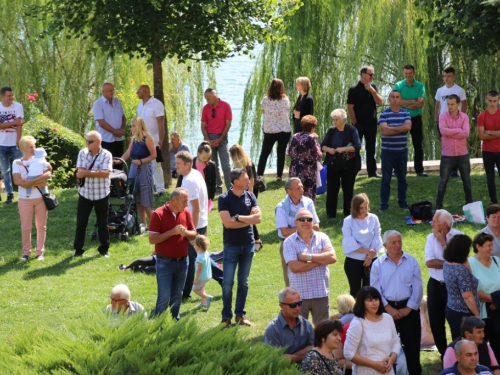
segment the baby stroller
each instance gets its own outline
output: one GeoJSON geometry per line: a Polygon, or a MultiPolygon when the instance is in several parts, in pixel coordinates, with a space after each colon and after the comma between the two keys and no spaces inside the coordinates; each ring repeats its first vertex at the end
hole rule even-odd
{"type": "MultiPolygon", "coordinates": [[[[122,202],[117,204],[110,201],[108,211],[108,228],[110,233],[117,234],[119,240],[124,241],[128,241],[129,235],[142,234],[145,232],[145,228],[139,222],[137,215],[137,209],[135,197],[136,187],[140,172],[140,165],[138,168],[136,178],[128,180],[128,166],[124,160],[120,158],[114,157],[113,160],[119,160],[125,167],[125,171],[114,169],[110,174],[110,198],[118,198],[122,202]]],[[[97,221],[94,226],[94,230],[90,234],[91,240],[97,240],[97,221]]]]}

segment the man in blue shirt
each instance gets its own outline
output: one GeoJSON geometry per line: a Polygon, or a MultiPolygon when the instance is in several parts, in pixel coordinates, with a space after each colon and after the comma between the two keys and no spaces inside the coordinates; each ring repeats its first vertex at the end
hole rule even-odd
{"type": "Polygon", "coordinates": [[[454,366],[448,368],[441,371],[438,375],[492,375],[492,372],[486,367],[478,364],[478,357],[479,359],[478,350],[476,344],[472,341],[463,339],[455,345],[455,354],[457,361],[454,366]]]}
{"type": "Polygon", "coordinates": [[[407,187],[406,179],[407,167],[407,132],[411,130],[412,124],[409,112],[401,108],[399,104],[401,99],[401,93],[393,89],[389,96],[390,107],[381,112],[378,122],[380,128],[382,144],[381,148],[382,178],[380,194],[381,202],[380,212],[384,212],[389,208],[390,186],[392,175],[392,169],[396,170],[398,182],[398,203],[400,208],[407,209],[406,195],[407,187]]]}
{"type": "Polygon", "coordinates": [[[246,318],[244,309],[248,292],[248,279],[255,249],[253,225],[261,223],[261,212],[254,194],[248,191],[250,180],[244,168],[236,168],[231,171],[230,178],[233,188],[219,196],[218,203],[219,212],[223,225],[223,243],[224,247],[223,260],[223,299],[222,322],[225,329],[230,326],[233,314],[232,309],[232,300],[234,279],[236,268],[238,266],[238,281],[235,310],[236,324],[250,326],[251,322],[246,318]]]}

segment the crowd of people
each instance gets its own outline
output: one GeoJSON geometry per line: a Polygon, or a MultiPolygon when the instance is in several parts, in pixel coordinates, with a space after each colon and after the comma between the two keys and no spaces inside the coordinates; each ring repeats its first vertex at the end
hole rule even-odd
{"type": "MultiPolygon", "coordinates": [[[[360,149],[364,138],[368,177],[381,178],[380,213],[389,209],[390,181],[394,173],[398,180],[398,205],[406,209],[407,135],[410,131],[415,152],[414,167],[418,177],[427,177],[423,169],[423,136],[421,115],[425,97],[425,87],[415,79],[414,66],[404,66],[405,79],[397,83],[388,95],[389,106],[377,116],[377,109],[384,101],[373,82],[374,68],[366,66],[360,70],[360,82],[349,90],[347,112],[339,107],[331,113],[333,124],[320,144],[315,130],[318,120],[313,116],[314,104],[308,77],[297,78],[295,87],[300,94],[293,109],[294,135],[290,123],[290,103],[282,81],[274,78],[262,104],[264,141],[257,168],[240,145],[227,146],[232,117],[231,106],[217,96],[215,89],[206,89],[201,121],[203,140],[194,156],[176,131],[170,134],[171,171],[178,183],[163,206],[154,209],[154,192],[163,197],[165,189],[159,152],[164,141],[164,104],[151,96],[149,86],[139,86],[137,116],[130,123],[131,136],[124,153],[125,114],[110,82],[102,84],[102,96],[93,105],[96,129],[86,133],[86,147],[80,151],[76,164],[79,191],[73,257],[83,256],[86,230],[92,207],[96,212],[100,255],[109,258],[110,237],[108,227],[110,176],[123,160],[131,159],[128,178],[135,180],[135,202],[141,222],[155,248],[152,255],[118,268],[155,273],[158,293],[153,317],[169,309],[173,319],[180,319],[181,302],[191,297],[191,290],[201,298],[198,309],[209,309],[213,299],[204,289],[211,278],[222,286],[222,329],[237,325],[252,326],[245,309],[249,290],[248,281],[255,252],[264,247],[257,228],[264,215],[258,205],[258,181],[262,178],[270,152],[277,141],[278,181],[283,178],[285,155],[292,157],[284,198],[275,207],[276,229],[279,237],[284,289],[279,292],[280,313],[267,326],[263,341],[270,346],[286,347],[285,356],[302,366],[303,371],[318,374],[340,374],[351,370],[353,374],[392,373],[421,374],[420,353],[422,334],[431,333],[446,368],[442,374],[500,374],[497,358],[500,354],[500,318],[497,307],[500,302],[500,222],[500,207],[497,203],[494,174],[500,139],[499,94],[492,91],[487,95],[487,109],[478,118],[478,131],[483,143],[483,157],[491,203],[486,212],[488,225],[472,239],[453,228],[453,216],[442,208],[448,178],[459,172],[463,182],[466,203],[473,202],[467,141],[470,132],[464,91],[453,83],[456,74],[452,67],[445,70],[445,84],[436,94],[436,116],[442,143],[441,169],[432,228],[425,245],[425,263],[430,275],[425,298],[420,267],[415,257],[403,250],[403,236],[395,230],[382,231],[378,217],[370,212],[370,201],[365,193],[354,195],[354,184],[361,165],[360,149]],[[339,315],[330,315],[330,265],[337,263],[337,255],[327,234],[321,231],[315,204],[317,180],[324,152],[327,169],[326,216],[336,218],[339,189],[343,190],[342,250],[345,256],[344,268],[350,294],[338,297],[339,315]],[[209,254],[208,219],[216,194],[223,231],[223,270],[209,254]],[[375,155],[377,125],[381,134],[382,176],[377,173],[375,155]],[[421,319],[420,306],[425,300],[429,319],[421,319]],[[446,342],[446,321],[450,327],[453,343],[446,342]],[[236,299],[233,309],[233,289],[237,276],[236,299]],[[347,113],[353,124],[347,124],[347,113]],[[469,257],[471,246],[475,255],[469,257]]],[[[12,182],[18,186],[24,262],[30,258],[33,213],[37,229],[36,259],[43,260],[48,211],[42,198],[53,170],[32,136],[22,136],[23,113],[21,104],[14,102],[12,89],[4,86],[0,91],[0,160],[9,203],[13,201],[12,182]]],[[[145,309],[131,300],[129,288],[120,284],[112,290],[110,311],[132,315],[145,309]]]]}

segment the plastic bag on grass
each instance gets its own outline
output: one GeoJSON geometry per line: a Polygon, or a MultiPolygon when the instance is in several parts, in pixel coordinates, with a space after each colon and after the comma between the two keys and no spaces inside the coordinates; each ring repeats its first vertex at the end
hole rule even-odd
{"type": "Polygon", "coordinates": [[[464,205],[463,207],[464,215],[465,215],[468,222],[473,223],[482,224],[486,223],[483,205],[481,201],[477,201],[464,205]]]}

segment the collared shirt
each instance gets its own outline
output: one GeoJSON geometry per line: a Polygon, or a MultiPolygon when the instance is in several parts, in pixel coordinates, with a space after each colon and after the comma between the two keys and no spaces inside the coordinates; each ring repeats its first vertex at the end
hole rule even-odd
{"type": "Polygon", "coordinates": [[[150,97],[150,99],[145,103],[141,100],[137,107],[137,115],[143,118],[144,121],[149,132],[153,137],[157,145],[159,141],[159,130],[158,126],[157,117],[165,116],[165,108],[162,102],[154,97],[150,97]]]}
{"type": "Polygon", "coordinates": [[[347,257],[358,260],[365,260],[367,254],[355,252],[361,247],[364,247],[368,249],[373,249],[377,251],[377,254],[383,250],[384,248],[381,236],[381,229],[378,217],[370,212],[367,218],[363,219],[354,218],[350,215],[344,219],[343,228],[342,226],[343,238],[342,243],[343,251],[346,256],[347,257]]]}
{"type": "Polygon", "coordinates": [[[111,105],[107,99],[102,97],[94,102],[93,106],[94,118],[96,121],[96,125],[97,131],[101,134],[103,142],[112,142],[119,141],[123,140],[123,137],[116,137],[111,133],[101,128],[97,120],[103,120],[113,128],[117,130],[121,128],[122,124],[122,120],[124,113],[121,103],[117,98],[113,98],[112,101],[113,105],[111,105]]]}
{"type": "MultiPolygon", "coordinates": [[[[357,84],[349,89],[348,92],[347,104],[354,105],[353,109],[356,117],[357,124],[362,125],[376,125],[377,119],[377,112],[376,103],[373,94],[369,91],[365,89],[365,85],[360,80],[357,84]]],[[[370,84],[374,89],[378,94],[378,87],[372,83],[370,84]]]]}
{"type": "MultiPolygon", "coordinates": [[[[145,312],[144,311],[144,307],[140,304],[134,301],[129,301],[129,305],[127,311],[127,318],[132,316],[138,313],[142,313],[144,312],[144,318],[147,318],[147,312],[145,312]]],[[[112,306],[111,304],[106,307],[106,312],[114,314],[118,314],[118,312],[112,310],[112,306]]]]}
{"type": "MultiPolygon", "coordinates": [[[[80,150],[78,156],[76,168],[83,167],[81,168],[89,169],[94,159],[96,159],[91,170],[107,170],[112,171],[112,156],[110,152],[101,147],[96,155],[92,155],[87,148],[80,150]]],[[[110,194],[110,178],[109,176],[105,178],[93,177],[86,177],[84,186],[78,188],[78,193],[85,198],[93,201],[102,199],[110,194]]]]}
{"type": "MultiPolygon", "coordinates": [[[[412,85],[409,87],[405,79],[400,81],[395,84],[394,89],[400,92],[403,100],[416,100],[419,98],[425,98],[425,86],[420,82],[414,79],[412,85]]],[[[414,109],[404,108],[409,112],[412,118],[422,114],[423,108],[414,109]]]]}
{"type": "MultiPolygon", "coordinates": [[[[453,366],[443,370],[438,374],[440,375],[462,375],[462,374],[458,368],[458,362],[456,362],[453,366]]],[[[478,365],[475,370],[475,375],[492,375],[492,373],[486,366],[478,365]]]]}
{"type": "Polygon", "coordinates": [[[459,111],[457,117],[455,118],[447,111],[439,116],[439,127],[441,134],[441,139],[442,147],[441,154],[444,156],[463,156],[468,154],[467,141],[470,132],[469,117],[464,113],[459,111]],[[446,123],[447,127],[443,127],[446,123]]]}
{"type": "Polygon", "coordinates": [[[397,265],[385,254],[374,261],[372,267],[370,277],[370,284],[380,292],[384,306],[388,304],[388,301],[399,301],[409,299],[407,306],[416,311],[420,306],[423,294],[423,289],[421,273],[419,265],[416,259],[404,251],[397,265]]]}
{"type": "MultiPolygon", "coordinates": [[[[329,265],[322,265],[322,264],[306,272],[293,273],[288,266],[288,275],[291,287],[295,288],[300,294],[303,299],[323,298],[329,295],[329,265]]],[[[286,263],[298,260],[298,255],[303,253],[312,254],[321,254],[325,248],[331,248],[334,252],[330,239],[325,233],[313,231],[310,246],[301,238],[297,232],[291,235],[284,241],[283,248],[283,255],[286,263]]]]}
{"type": "Polygon", "coordinates": [[[284,315],[280,312],[277,317],[272,320],[268,325],[265,331],[264,340],[264,344],[274,347],[287,347],[285,354],[293,354],[303,349],[308,346],[312,346],[314,341],[314,330],[312,324],[306,319],[301,316],[298,317],[294,328],[292,329],[288,324],[283,316],[284,315]]]}
{"type": "MultiPolygon", "coordinates": [[[[388,107],[380,113],[378,124],[385,123],[390,127],[395,127],[404,125],[405,121],[412,120],[408,111],[402,108],[400,108],[398,112],[394,112],[390,107],[388,107]]],[[[407,149],[407,132],[403,132],[393,135],[381,135],[382,144],[381,147],[382,149],[390,151],[403,151],[407,149]]]]}
{"type": "Polygon", "coordinates": [[[175,156],[178,152],[182,151],[186,151],[190,153],[191,155],[191,151],[188,145],[181,141],[181,142],[176,152],[173,146],[170,150],[169,149],[170,155],[171,171],[176,171],[175,160],[175,156]]]}
{"type": "MultiPolygon", "coordinates": [[[[444,248],[433,233],[430,233],[427,237],[425,248],[425,261],[434,260],[434,259],[444,261],[443,254],[444,248]]],[[[438,281],[444,281],[443,269],[429,268],[429,276],[438,281]]],[[[456,229],[451,228],[449,232],[446,235],[446,243],[449,243],[452,237],[458,234],[464,234],[456,229]]]]}
{"type": "Polygon", "coordinates": [[[278,231],[278,236],[283,239],[285,238],[281,232],[280,228],[295,228],[295,216],[300,208],[307,208],[311,213],[313,217],[313,223],[317,225],[320,221],[317,215],[315,208],[314,202],[310,198],[303,196],[297,205],[295,205],[288,194],[287,195],[284,200],[279,203],[276,207],[275,211],[276,223],[276,228],[278,231]]]}
{"type": "MultiPolygon", "coordinates": [[[[250,214],[253,207],[258,207],[257,201],[254,194],[248,191],[244,191],[240,196],[236,196],[232,189],[219,196],[218,201],[218,208],[219,212],[227,210],[232,218],[235,214],[246,216],[250,214]]],[[[229,246],[238,246],[252,244],[254,241],[253,225],[248,225],[242,228],[230,229],[223,226],[223,244],[229,246]]]]}
{"type": "Polygon", "coordinates": [[[232,120],[232,112],[230,104],[220,99],[216,107],[209,104],[207,104],[203,107],[202,114],[201,122],[206,122],[207,124],[206,129],[208,133],[213,134],[222,134],[226,125],[226,120],[232,120]],[[213,111],[215,108],[215,117],[212,116],[213,111]]]}

